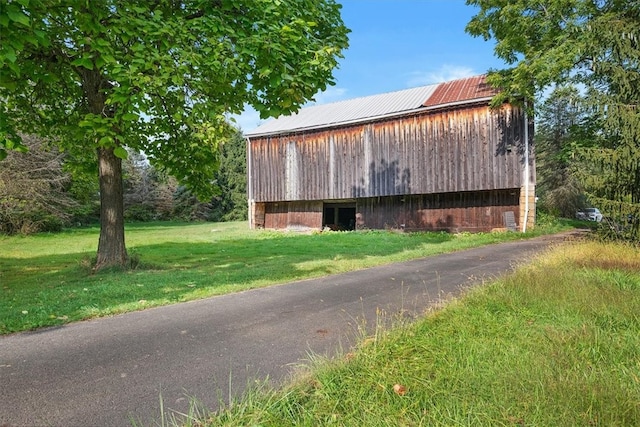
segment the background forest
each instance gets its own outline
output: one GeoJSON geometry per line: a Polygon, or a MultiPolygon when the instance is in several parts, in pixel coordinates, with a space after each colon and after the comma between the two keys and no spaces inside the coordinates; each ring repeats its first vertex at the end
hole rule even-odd
{"type": "MultiPolygon", "coordinates": [[[[23,140],[29,149],[27,153],[15,151],[9,152],[0,169],[0,232],[6,234],[60,231],[64,227],[98,224],[100,211],[97,176],[97,170],[87,169],[79,159],[71,153],[59,151],[56,146],[41,138],[33,136],[25,136],[23,140]]],[[[239,130],[220,149],[220,166],[211,185],[215,187],[215,195],[209,200],[201,201],[188,189],[173,177],[151,165],[143,153],[131,151],[123,162],[125,219],[129,222],[164,220],[189,221],[222,221],[245,220],[247,213],[246,188],[246,156],[245,139],[239,130]]]]}

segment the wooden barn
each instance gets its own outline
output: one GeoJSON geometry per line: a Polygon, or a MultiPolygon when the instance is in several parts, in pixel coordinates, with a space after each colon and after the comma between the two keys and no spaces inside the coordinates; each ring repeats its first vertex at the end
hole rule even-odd
{"type": "Polygon", "coordinates": [[[486,83],[484,75],[465,79],[305,108],[296,114],[272,120],[247,133],[249,220],[251,228],[290,229],[300,230],[329,228],[337,230],[383,229],[469,231],[488,231],[498,228],[525,229],[533,226],[535,218],[535,166],[532,143],[533,126],[521,108],[506,104],[499,109],[489,109],[489,101],[495,93],[486,83]]]}

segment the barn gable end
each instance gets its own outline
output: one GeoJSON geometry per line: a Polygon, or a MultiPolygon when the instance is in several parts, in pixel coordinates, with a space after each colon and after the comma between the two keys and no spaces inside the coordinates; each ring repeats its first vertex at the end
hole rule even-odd
{"type": "Polygon", "coordinates": [[[328,227],[336,229],[396,228],[416,230],[483,231],[504,227],[504,212],[512,212],[520,230],[527,215],[529,227],[533,226],[535,170],[531,144],[525,144],[525,119],[521,109],[507,104],[496,110],[489,109],[488,102],[495,92],[486,85],[483,75],[472,78],[304,109],[297,115],[274,120],[248,133],[248,168],[250,220],[251,227],[313,229],[328,227]],[[525,192],[528,196],[531,214],[526,215],[524,208],[525,192]],[[529,167],[525,168],[525,157],[529,159],[529,167]]]}

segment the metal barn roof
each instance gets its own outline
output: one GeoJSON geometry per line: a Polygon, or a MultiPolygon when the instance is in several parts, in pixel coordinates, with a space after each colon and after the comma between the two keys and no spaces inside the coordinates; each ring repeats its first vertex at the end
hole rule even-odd
{"type": "Polygon", "coordinates": [[[270,120],[244,135],[252,137],[298,132],[311,129],[320,129],[340,125],[358,123],[386,117],[395,116],[407,112],[459,104],[486,98],[491,98],[496,92],[485,83],[485,76],[478,76],[465,79],[419,87],[393,92],[357,98],[328,104],[318,105],[302,108],[298,113],[270,120]]]}
{"type": "Polygon", "coordinates": [[[423,104],[426,107],[440,107],[462,103],[469,101],[475,101],[479,99],[490,98],[496,95],[497,91],[488,84],[484,75],[451,81],[439,84],[434,92],[423,104]]]}

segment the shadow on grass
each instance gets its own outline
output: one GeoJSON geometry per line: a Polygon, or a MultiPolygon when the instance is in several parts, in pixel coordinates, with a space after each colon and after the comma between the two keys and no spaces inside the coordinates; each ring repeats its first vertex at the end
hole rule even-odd
{"type": "Polygon", "coordinates": [[[454,239],[451,235],[444,233],[399,234],[384,232],[330,233],[311,235],[299,235],[287,233],[265,233],[248,237],[207,242],[170,242],[130,247],[130,251],[140,258],[142,268],[123,272],[105,272],[90,274],[84,263],[95,254],[58,254],[23,259],[0,257],[0,275],[2,282],[0,308],[0,334],[55,325],[84,319],[136,310],[264,286],[343,272],[397,260],[401,253],[407,251],[419,251],[426,245],[439,245],[454,239]]]}

